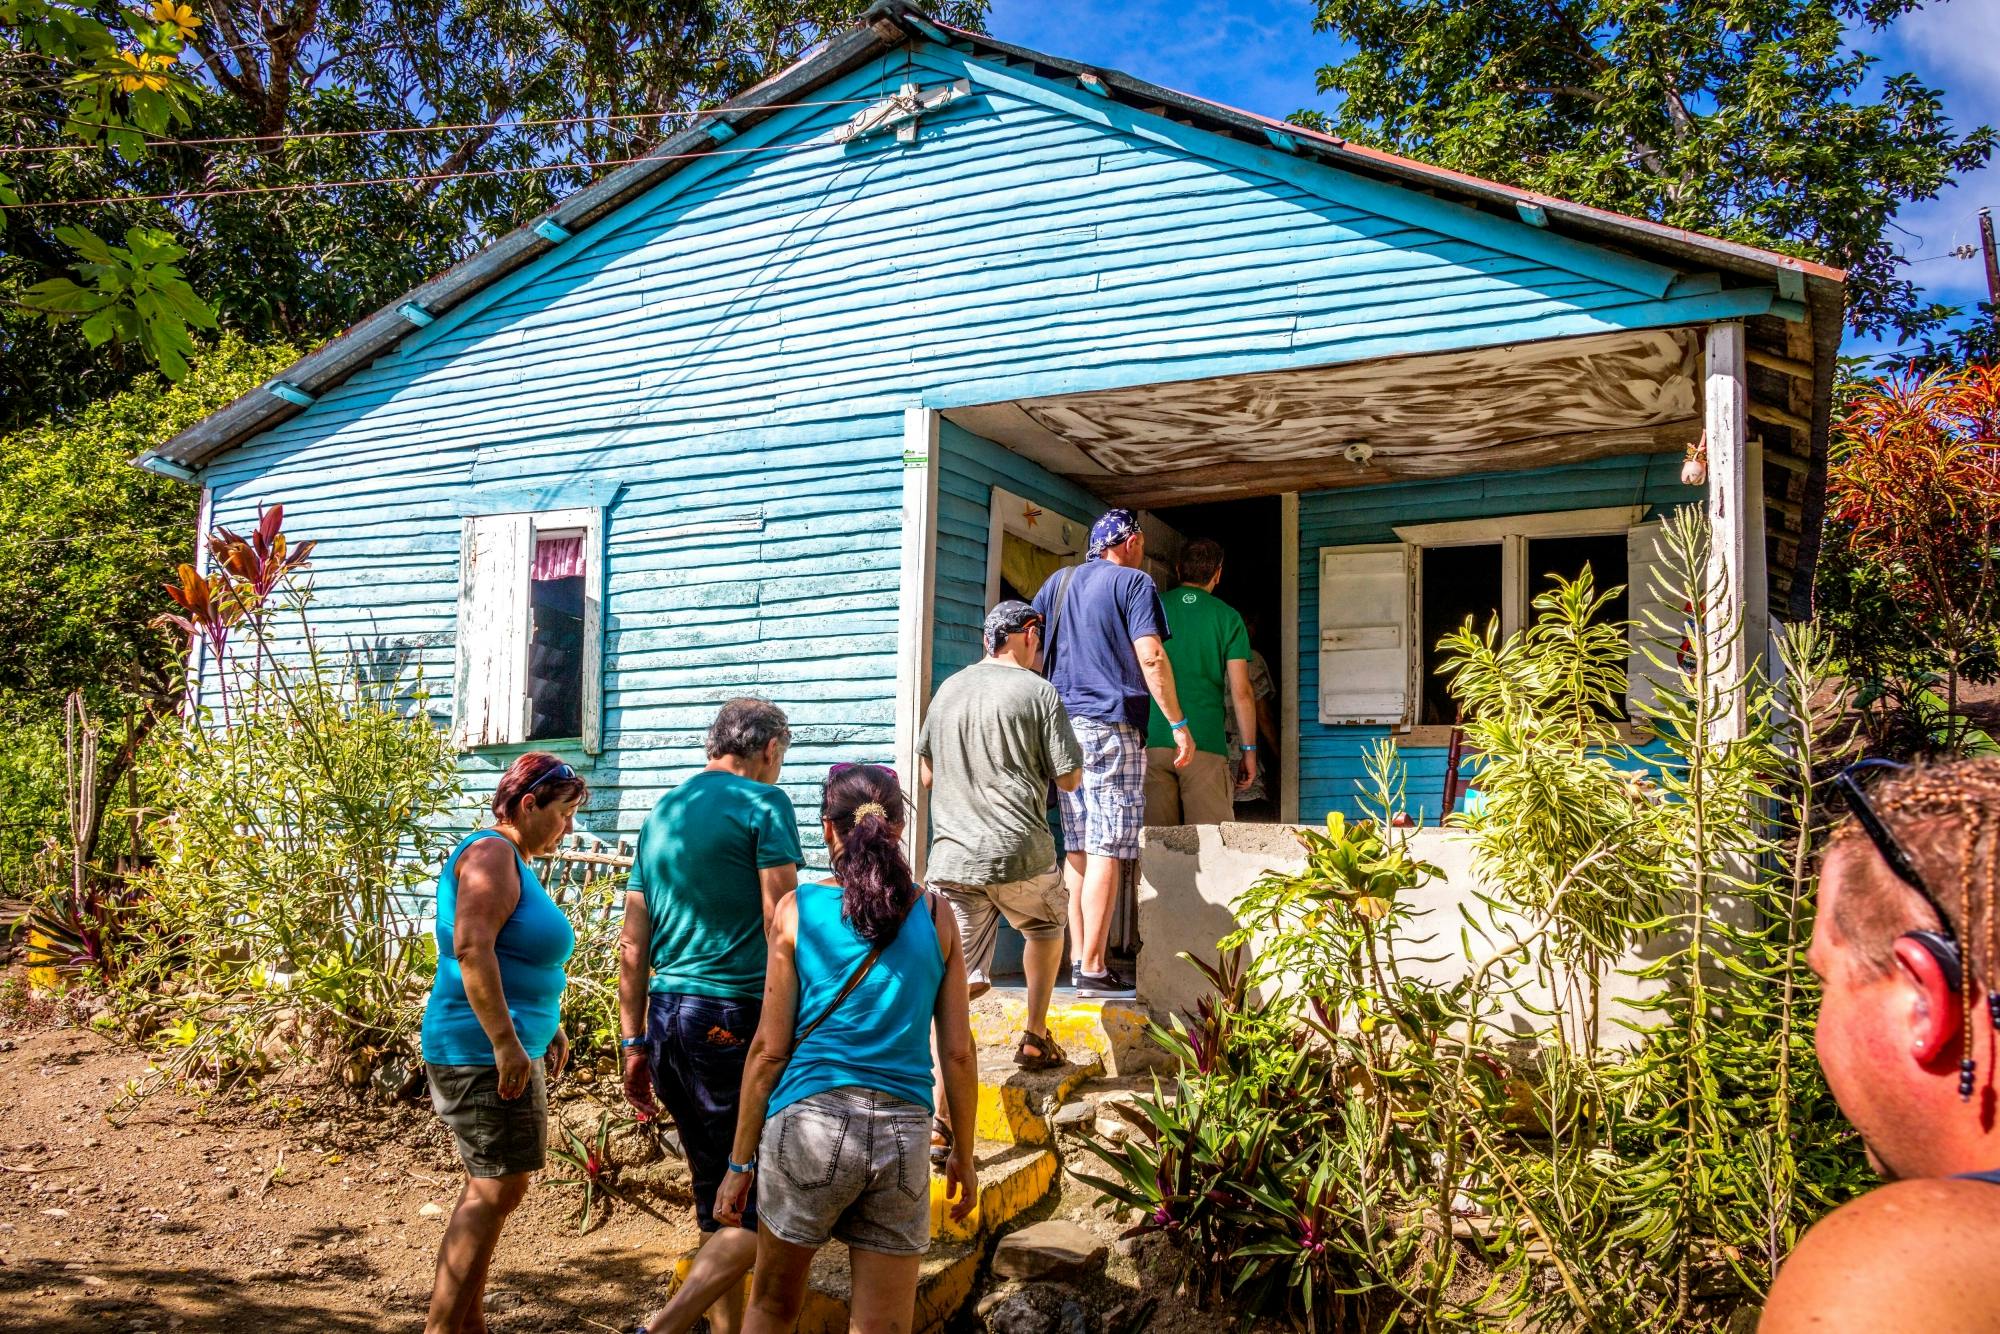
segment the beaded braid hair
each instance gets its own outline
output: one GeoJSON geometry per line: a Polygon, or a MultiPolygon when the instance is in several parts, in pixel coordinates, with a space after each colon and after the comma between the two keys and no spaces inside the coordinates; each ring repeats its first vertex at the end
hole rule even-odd
{"type": "MultiPolygon", "coordinates": [[[[1952,920],[1944,924],[1957,936],[1963,968],[1961,1097],[1972,1092],[1974,985],[1984,988],[1989,1021],[2000,1034],[2000,757],[1918,766],[1874,787],[1868,795],[1872,806],[1952,920]]],[[[1828,853],[1858,845],[1875,868],[1865,879],[1845,883],[1832,908],[1841,935],[1875,971],[1892,969],[1894,942],[1907,931],[1925,929],[1931,912],[1918,895],[1881,864],[1856,820],[1850,817],[1835,828],[1828,853]]]]}

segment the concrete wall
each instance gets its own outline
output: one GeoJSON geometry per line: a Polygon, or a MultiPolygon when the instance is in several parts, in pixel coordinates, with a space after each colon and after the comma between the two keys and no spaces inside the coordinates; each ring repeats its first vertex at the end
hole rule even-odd
{"type": "MultiPolygon", "coordinates": [[[[1137,960],[1137,988],[1156,1019],[1164,1022],[1169,1012],[1191,1012],[1208,987],[1205,977],[1178,956],[1183,952],[1213,961],[1218,940],[1236,927],[1229,905],[1266,871],[1294,872],[1304,865],[1304,853],[1290,825],[1230,824],[1146,829],[1137,906],[1142,947],[1137,960]]],[[[1402,975],[1447,984],[1463,976],[1507,938],[1489,926],[1490,912],[1479,898],[1470,845],[1452,831],[1428,826],[1412,831],[1412,855],[1438,866],[1444,874],[1407,897],[1417,914],[1395,946],[1402,975]],[[1467,914],[1486,931],[1481,936],[1466,922],[1467,914]]],[[[1636,980],[1617,971],[1605,982],[1598,1039],[1608,1046],[1630,1041],[1630,1032],[1615,1021],[1638,1017],[1621,1002],[1643,993],[1636,980]]],[[[1548,1024],[1533,1012],[1553,1010],[1554,999],[1546,988],[1530,985],[1503,999],[1496,1023],[1524,1034],[1548,1024]]],[[[1620,964],[1621,969],[1638,968],[1652,950],[1643,945],[1620,964]]],[[[1264,1000],[1290,990],[1294,983],[1282,979],[1265,989],[1264,1000]]],[[[1252,938],[1252,958],[1262,941],[1252,938]]]]}

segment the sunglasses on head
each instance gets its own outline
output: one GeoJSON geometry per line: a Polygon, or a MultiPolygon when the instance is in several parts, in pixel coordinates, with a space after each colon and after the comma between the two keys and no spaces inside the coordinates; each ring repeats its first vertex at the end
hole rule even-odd
{"type": "MultiPolygon", "coordinates": [[[[1917,893],[1935,915],[1939,924],[1938,930],[1919,929],[1903,932],[1900,938],[1915,942],[1935,960],[1943,977],[1954,994],[1965,996],[1968,979],[1964,953],[1948,913],[1917,871],[1907,853],[1887,827],[1868,798],[1859,778],[1879,772],[1900,773],[1909,769],[1907,765],[1884,759],[1867,759],[1846,767],[1834,779],[1851,813],[1892,873],[1917,893]]],[[[1975,1083],[1975,1066],[1970,1047],[1970,1019],[1968,1011],[1967,1046],[1960,1063],[1959,1092],[1962,1100],[1970,1100],[1975,1083]]],[[[1996,1031],[2000,1033],[2000,993],[1989,988],[1987,999],[1988,1015],[1996,1031]]]]}
{"type": "Polygon", "coordinates": [[[559,778],[565,780],[575,779],[578,775],[573,767],[565,762],[558,762],[529,784],[521,791],[524,796],[551,778],[559,778]]]}
{"type": "Polygon", "coordinates": [[[895,769],[888,763],[876,762],[840,762],[832,765],[827,773],[829,777],[836,777],[851,770],[860,769],[880,769],[888,773],[892,779],[896,777],[895,769]]]}

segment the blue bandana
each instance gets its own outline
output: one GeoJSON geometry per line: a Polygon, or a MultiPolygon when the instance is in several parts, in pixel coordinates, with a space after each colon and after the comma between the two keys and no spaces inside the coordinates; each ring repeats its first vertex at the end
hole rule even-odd
{"type": "Polygon", "coordinates": [[[1119,508],[1108,511],[1097,519],[1091,530],[1087,557],[1093,559],[1100,557],[1106,548],[1121,543],[1139,530],[1140,526],[1137,515],[1129,509],[1119,508]]]}

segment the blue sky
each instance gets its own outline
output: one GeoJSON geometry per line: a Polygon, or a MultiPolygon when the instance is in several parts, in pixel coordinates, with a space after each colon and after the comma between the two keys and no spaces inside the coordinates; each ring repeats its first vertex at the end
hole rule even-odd
{"type": "MultiPolygon", "coordinates": [[[[1332,100],[1316,93],[1315,72],[1342,54],[1334,37],[1312,32],[1313,0],[993,0],[987,27],[1003,40],[1105,66],[1245,109],[1282,117],[1304,108],[1331,109],[1332,100]]],[[[1856,43],[1883,59],[1877,70],[1914,72],[1930,86],[1944,90],[1946,110],[1962,128],[2000,123],[2000,0],[1949,0],[1903,18],[1887,35],[1861,34],[1856,43]]],[[[1952,246],[1977,240],[1975,209],[1984,202],[2000,213],[2000,169],[1990,166],[1931,203],[1912,206],[1900,220],[1904,253],[1915,262],[1910,274],[1937,300],[1966,306],[1983,296],[1984,280],[1980,261],[1948,258],[1952,246]]]]}

